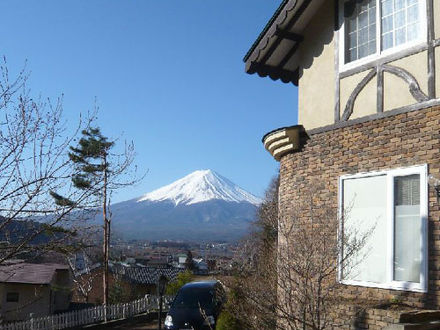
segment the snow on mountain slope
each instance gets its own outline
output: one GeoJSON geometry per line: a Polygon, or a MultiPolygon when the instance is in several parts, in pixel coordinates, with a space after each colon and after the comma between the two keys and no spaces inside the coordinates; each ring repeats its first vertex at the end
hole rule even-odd
{"type": "Polygon", "coordinates": [[[138,200],[138,202],[147,201],[162,201],[169,200],[173,201],[175,205],[189,205],[216,199],[235,202],[248,202],[257,206],[262,202],[259,198],[247,192],[230,181],[213,171],[209,170],[198,170],[168,185],[146,194],[138,200]]]}

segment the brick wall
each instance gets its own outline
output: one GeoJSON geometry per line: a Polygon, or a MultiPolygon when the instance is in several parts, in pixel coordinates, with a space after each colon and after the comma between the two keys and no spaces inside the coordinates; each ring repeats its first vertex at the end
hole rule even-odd
{"type": "Polygon", "coordinates": [[[333,329],[365,329],[378,330],[388,325],[400,323],[401,315],[406,313],[406,311],[392,310],[373,308],[363,308],[346,305],[341,307],[339,313],[340,317],[339,322],[342,323],[333,329]],[[351,316],[348,319],[347,315],[351,316]]]}
{"type": "MultiPolygon", "coordinates": [[[[440,178],[440,107],[434,107],[367,122],[312,135],[305,144],[302,151],[284,156],[280,163],[280,214],[282,221],[287,221],[287,216],[303,194],[312,185],[318,187],[317,202],[336,210],[338,206],[338,180],[340,175],[391,169],[415,165],[428,164],[428,172],[440,178]]],[[[384,302],[396,297],[412,307],[430,309],[440,309],[440,229],[439,218],[440,212],[435,193],[431,187],[429,193],[429,245],[429,280],[427,293],[418,293],[351,286],[344,286],[342,294],[349,299],[367,299],[371,301],[384,302]]],[[[378,314],[367,313],[366,319],[377,317],[378,314]]],[[[379,323],[386,321],[375,320],[379,323]]]]}

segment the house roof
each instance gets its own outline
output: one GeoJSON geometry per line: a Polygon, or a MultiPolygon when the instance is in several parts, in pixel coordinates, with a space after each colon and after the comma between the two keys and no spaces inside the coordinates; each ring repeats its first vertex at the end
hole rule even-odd
{"type": "Polygon", "coordinates": [[[160,276],[163,275],[168,278],[169,281],[173,281],[182,270],[175,268],[166,268],[144,267],[113,267],[112,272],[119,274],[126,280],[131,283],[140,284],[156,284],[158,281],[160,276]]]}
{"type": "Polygon", "coordinates": [[[46,263],[42,264],[22,263],[0,266],[0,282],[12,283],[35,284],[42,285],[46,284],[50,284],[56,271],[59,270],[67,270],[70,268],[66,265],[56,264],[50,264],[46,263]]]}
{"type": "Polygon", "coordinates": [[[303,36],[308,23],[324,0],[284,0],[278,8],[249,50],[243,59],[245,63],[245,71],[250,74],[256,73],[262,77],[268,76],[274,80],[280,80],[286,83],[291,83],[298,84],[299,74],[299,54],[298,50],[300,45],[304,38],[303,36]]]}
{"type": "Polygon", "coordinates": [[[247,61],[251,54],[258,45],[258,44],[263,38],[266,33],[269,29],[280,13],[284,8],[289,1],[290,0],[283,0],[268,22],[267,22],[265,26],[244,57],[243,60],[245,62],[247,61]]]}

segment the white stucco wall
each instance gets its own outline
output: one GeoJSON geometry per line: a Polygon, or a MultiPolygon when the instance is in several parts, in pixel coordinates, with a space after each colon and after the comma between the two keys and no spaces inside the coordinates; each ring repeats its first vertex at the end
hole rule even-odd
{"type": "Polygon", "coordinates": [[[299,100],[299,108],[298,113],[299,123],[303,125],[307,129],[328,125],[334,123],[335,85],[334,54],[334,33],[333,29],[334,15],[333,1],[326,1],[315,16],[310,22],[308,26],[305,30],[304,41],[301,45],[299,50],[301,53],[300,68],[301,68],[298,94],[299,100]]]}
{"type": "MultiPolygon", "coordinates": [[[[386,111],[405,106],[417,103],[416,101],[409,91],[409,85],[402,79],[392,74],[384,72],[384,111],[386,111]]],[[[428,61],[427,52],[426,51],[410,56],[401,59],[390,63],[389,64],[396,67],[405,69],[407,71],[416,78],[422,91],[426,94],[428,94],[428,80],[427,69],[428,61]]]]}

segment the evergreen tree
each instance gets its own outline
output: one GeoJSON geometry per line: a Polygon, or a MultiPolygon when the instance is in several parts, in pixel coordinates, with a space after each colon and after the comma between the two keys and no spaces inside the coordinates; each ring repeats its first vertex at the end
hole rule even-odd
{"type": "Polygon", "coordinates": [[[86,190],[92,190],[95,195],[100,201],[102,206],[104,235],[103,240],[103,302],[105,306],[108,302],[108,269],[111,220],[109,216],[109,196],[108,192],[109,184],[109,176],[112,175],[111,165],[109,162],[109,151],[114,145],[114,141],[108,141],[107,137],[103,136],[99,128],[90,128],[82,131],[82,137],[79,142],[77,147],[70,147],[69,159],[75,164],[77,172],[73,175],[72,180],[74,186],[79,189],[86,190]]]}
{"type": "Polygon", "coordinates": [[[187,252],[187,257],[185,263],[185,269],[191,271],[195,270],[194,269],[194,265],[192,253],[189,249],[187,252]]]}

